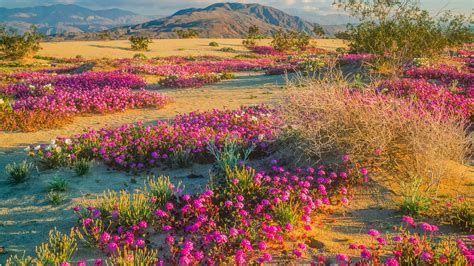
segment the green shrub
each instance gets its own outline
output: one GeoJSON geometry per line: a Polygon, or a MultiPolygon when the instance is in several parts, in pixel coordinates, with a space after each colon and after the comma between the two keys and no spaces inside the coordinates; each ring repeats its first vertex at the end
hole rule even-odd
{"type": "Polygon", "coordinates": [[[218,148],[214,143],[210,143],[207,148],[209,152],[213,155],[215,159],[215,163],[221,172],[225,172],[228,168],[232,169],[236,168],[240,164],[244,164],[248,161],[249,156],[254,150],[256,146],[251,146],[247,148],[243,147],[235,141],[231,140],[226,140],[222,148],[218,148]]]}
{"type": "Polygon", "coordinates": [[[230,47],[224,47],[219,50],[219,51],[223,52],[227,52],[232,53],[236,52],[236,50],[230,47]]]}
{"type": "Polygon", "coordinates": [[[57,191],[50,191],[47,196],[48,200],[53,206],[57,206],[61,204],[65,199],[65,195],[61,192],[57,191]]]}
{"type": "Polygon", "coordinates": [[[219,47],[219,44],[217,42],[213,41],[214,42],[211,42],[210,41],[209,46],[214,47],[219,47]]]}
{"type": "Polygon", "coordinates": [[[134,54],[133,59],[136,59],[143,60],[147,59],[147,56],[145,54],[141,53],[136,53],[138,54],[134,54]]]}
{"type": "Polygon", "coordinates": [[[24,252],[23,254],[20,258],[18,255],[13,255],[8,258],[5,265],[8,266],[26,266],[33,265],[34,260],[33,258],[29,256],[25,256],[24,252]]]}
{"type": "Polygon", "coordinates": [[[149,37],[139,36],[131,36],[129,40],[131,44],[131,49],[135,51],[147,51],[148,49],[149,44],[153,42],[152,41],[149,37]]]}
{"type": "Polygon", "coordinates": [[[172,164],[180,168],[187,168],[191,166],[193,162],[193,155],[191,152],[180,149],[179,149],[175,151],[174,151],[171,157],[172,164]]]}
{"type": "Polygon", "coordinates": [[[66,179],[57,175],[55,175],[48,184],[48,192],[64,192],[68,190],[68,183],[66,179]]]}
{"type": "Polygon", "coordinates": [[[73,167],[75,173],[79,176],[83,176],[87,174],[90,170],[91,166],[90,161],[89,161],[85,159],[81,159],[76,162],[75,163],[73,167]]]}
{"type": "Polygon", "coordinates": [[[339,5],[361,21],[355,25],[349,25],[344,37],[348,39],[351,52],[356,53],[370,53],[377,56],[378,64],[389,63],[396,66],[401,66],[418,57],[429,57],[441,53],[446,47],[460,45],[467,42],[472,42],[473,36],[469,29],[464,16],[454,16],[448,12],[440,17],[433,17],[426,11],[420,9],[418,1],[412,0],[405,1],[366,1],[363,5],[355,1],[342,1],[339,5]]]}
{"type": "Polygon", "coordinates": [[[131,194],[125,191],[121,191],[120,193],[110,191],[105,193],[98,199],[99,203],[100,209],[105,216],[111,215],[112,211],[118,211],[120,214],[118,220],[119,224],[126,226],[131,226],[137,223],[142,220],[150,221],[153,216],[153,210],[154,210],[151,206],[152,203],[147,195],[143,193],[139,192],[131,194]]]}
{"type": "Polygon", "coordinates": [[[258,26],[254,25],[252,26],[250,26],[248,30],[248,33],[245,40],[243,40],[242,44],[247,47],[251,47],[256,45],[258,39],[263,39],[263,37],[260,33],[260,30],[258,26]]]}
{"type": "Polygon", "coordinates": [[[42,36],[37,32],[35,27],[31,27],[30,31],[20,34],[15,30],[4,26],[0,26],[0,55],[6,58],[15,60],[23,58],[40,50],[40,46],[39,42],[42,36]]]}
{"type": "Polygon", "coordinates": [[[159,260],[158,251],[145,248],[121,247],[123,248],[118,249],[116,253],[113,254],[108,261],[107,265],[115,265],[134,266],[153,265],[157,265],[159,260]]]}
{"type": "Polygon", "coordinates": [[[304,32],[292,31],[287,32],[281,29],[274,33],[273,38],[271,44],[273,48],[279,51],[286,51],[302,49],[309,45],[310,39],[309,35],[304,32]]]}
{"type": "Polygon", "coordinates": [[[50,231],[49,236],[48,242],[42,243],[36,250],[38,261],[42,263],[41,265],[58,265],[63,262],[67,262],[71,260],[74,254],[77,250],[76,233],[74,229],[72,229],[69,235],[64,234],[60,233],[56,228],[50,231]]]}
{"type": "Polygon", "coordinates": [[[14,184],[22,183],[23,182],[27,180],[29,173],[29,171],[33,168],[33,164],[30,163],[25,160],[18,164],[15,162],[8,164],[5,168],[5,173],[6,171],[8,181],[14,184]]]}
{"type": "Polygon", "coordinates": [[[183,39],[198,38],[199,36],[199,31],[195,29],[178,29],[174,31],[178,36],[179,38],[183,39]]]}
{"type": "Polygon", "coordinates": [[[166,203],[176,198],[177,196],[177,190],[182,190],[181,182],[176,186],[171,182],[169,177],[161,176],[157,178],[151,175],[145,182],[144,191],[148,198],[153,198],[156,206],[162,206],[166,203]]]}
{"type": "Polygon", "coordinates": [[[403,189],[402,188],[403,194],[403,200],[400,205],[400,209],[403,214],[418,216],[429,210],[431,203],[430,198],[422,194],[420,191],[422,183],[422,179],[415,177],[409,185],[405,185],[403,189]]]}
{"type": "Polygon", "coordinates": [[[273,209],[274,217],[280,224],[280,225],[284,225],[289,223],[293,225],[299,224],[298,223],[301,216],[297,208],[290,203],[292,202],[285,201],[287,202],[282,202],[280,203],[273,209]]]}

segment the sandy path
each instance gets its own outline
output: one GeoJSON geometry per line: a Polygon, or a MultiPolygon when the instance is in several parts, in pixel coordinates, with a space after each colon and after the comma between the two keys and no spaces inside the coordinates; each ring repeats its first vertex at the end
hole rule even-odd
{"type": "MultiPolygon", "coordinates": [[[[213,55],[227,57],[232,57],[240,53],[249,51],[242,45],[242,39],[155,39],[149,46],[149,51],[143,52],[147,57],[166,56],[213,55]],[[219,49],[226,48],[224,47],[233,48],[236,52],[223,52],[219,49]],[[214,41],[218,43],[220,47],[212,47],[208,44],[214,41]]],[[[80,55],[85,58],[91,59],[104,58],[129,58],[138,52],[130,50],[130,44],[128,40],[114,40],[112,41],[77,41],[49,42],[41,43],[42,50],[38,53],[41,55],[63,58],[71,58],[80,55]]],[[[345,46],[342,40],[334,39],[320,39],[312,41],[316,46],[324,49],[335,50],[336,48],[345,46]]],[[[271,40],[260,40],[258,45],[268,45],[271,40]]]]}

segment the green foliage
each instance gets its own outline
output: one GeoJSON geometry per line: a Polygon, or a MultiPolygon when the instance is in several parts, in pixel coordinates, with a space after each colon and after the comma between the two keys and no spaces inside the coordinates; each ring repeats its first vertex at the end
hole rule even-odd
{"type": "Polygon", "coordinates": [[[152,220],[153,214],[153,209],[151,206],[152,203],[149,198],[143,193],[135,193],[131,194],[125,191],[121,191],[120,193],[109,191],[97,200],[100,202],[100,209],[105,216],[111,215],[112,211],[118,211],[120,214],[118,220],[119,224],[126,226],[131,226],[137,223],[142,220],[148,221],[152,220]]]}
{"type": "Polygon", "coordinates": [[[50,231],[49,236],[48,242],[42,243],[36,250],[38,261],[43,263],[39,265],[59,265],[60,263],[70,261],[77,250],[76,233],[74,229],[72,229],[69,235],[60,233],[55,227],[54,229],[50,231]]]}
{"type": "Polygon", "coordinates": [[[220,49],[219,50],[219,51],[224,52],[232,53],[236,52],[236,50],[230,47],[224,47],[220,49]]]}
{"type": "Polygon", "coordinates": [[[322,37],[326,35],[326,33],[322,26],[318,25],[314,25],[313,29],[313,33],[314,33],[316,37],[322,37]]]}
{"type": "Polygon", "coordinates": [[[65,195],[61,192],[57,191],[50,191],[47,196],[48,200],[53,206],[57,206],[61,204],[65,199],[65,195]]]}
{"type": "Polygon", "coordinates": [[[33,262],[34,259],[33,258],[29,256],[25,256],[25,254],[24,254],[20,257],[17,255],[13,255],[8,258],[5,265],[8,266],[25,266],[34,265],[33,262]]]}
{"type": "Polygon", "coordinates": [[[89,161],[85,159],[81,159],[74,163],[73,169],[77,176],[83,176],[87,174],[90,170],[91,166],[90,161],[89,161]]]}
{"type": "Polygon", "coordinates": [[[97,34],[98,39],[101,40],[111,40],[112,38],[111,32],[107,31],[102,31],[97,34]]]}
{"type": "Polygon", "coordinates": [[[253,25],[249,27],[248,32],[248,33],[245,40],[243,40],[242,44],[247,47],[251,47],[256,45],[258,39],[263,39],[263,37],[260,33],[260,30],[258,26],[257,25],[253,25]]]}
{"type": "Polygon", "coordinates": [[[141,36],[131,36],[129,40],[131,44],[131,49],[135,51],[147,51],[148,49],[149,44],[153,42],[152,41],[149,37],[141,36]]]}
{"type": "Polygon", "coordinates": [[[33,164],[29,163],[29,162],[25,160],[18,164],[15,162],[8,164],[5,168],[5,173],[6,171],[8,181],[14,184],[22,183],[23,182],[27,180],[29,173],[29,171],[33,168],[33,164]]]}
{"type": "Polygon", "coordinates": [[[39,42],[41,38],[41,36],[37,31],[35,27],[31,27],[30,30],[22,34],[20,34],[15,30],[4,26],[0,26],[0,55],[6,58],[15,60],[17,59],[21,59],[27,56],[35,53],[40,50],[40,46],[39,42]]]}
{"type": "Polygon", "coordinates": [[[217,42],[213,41],[214,42],[211,42],[210,41],[209,46],[214,47],[219,47],[219,44],[217,42]]]}
{"type": "Polygon", "coordinates": [[[309,35],[304,32],[292,31],[287,32],[281,29],[274,33],[273,38],[271,44],[273,48],[279,51],[286,51],[302,49],[309,45],[310,39],[309,35]]]}
{"type": "Polygon", "coordinates": [[[255,169],[243,165],[241,166],[235,166],[234,168],[226,167],[225,172],[225,184],[227,187],[231,186],[235,189],[232,190],[245,194],[249,192],[253,191],[256,185],[254,180],[255,174],[255,169]]]}
{"type": "Polygon", "coordinates": [[[178,29],[174,31],[178,36],[180,39],[184,39],[197,38],[199,37],[199,31],[195,29],[178,29]]]}
{"type": "Polygon", "coordinates": [[[136,59],[143,60],[147,59],[147,56],[145,54],[141,53],[138,53],[133,55],[133,59],[136,59]]]}
{"type": "Polygon", "coordinates": [[[441,53],[446,47],[459,45],[473,40],[473,35],[469,30],[464,16],[453,16],[449,12],[438,18],[433,17],[426,11],[419,8],[418,1],[411,0],[401,1],[390,0],[386,1],[367,1],[361,2],[351,0],[342,2],[338,4],[361,22],[356,25],[348,25],[348,29],[342,39],[348,39],[351,52],[356,53],[370,53],[377,56],[379,63],[388,62],[396,66],[400,66],[409,62],[413,59],[419,57],[429,57],[441,53]]]}
{"type": "Polygon", "coordinates": [[[144,191],[148,198],[154,198],[155,205],[162,206],[166,203],[172,200],[177,198],[177,191],[182,189],[181,182],[176,186],[171,182],[169,177],[161,176],[157,178],[151,175],[145,182],[144,191]]]}
{"type": "Polygon", "coordinates": [[[173,165],[174,165],[180,168],[187,168],[191,166],[193,162],[193,154],[188,151],[181,149],[177,149],[179,150],[175,150],[172,155],[171,158],[173,165]]]}
{"type": "Polygon", "coordinates": [[[226,140],[224,143],[222,148],[217,147],[213,142],[208,145],[208,150],[214,157],[216,166],[223,172],[225,172],[227,168],[234,169],[240,164],[246,164],[250,154],[254,151],[255,147],[256,146],[244,147],[233,140],[226,140]]]}
{"type": "Polygon", "coordinates": [[[423,179],[415,177],[411,183],[403,186],[403,191],[404,191],[402,203],[400,205],[400,209],[403,214],[418,216],[430,209],[431,200],[420,192],[421,185],[423,179]]]}
{"type": "Polygon", "coordinates": [[[60,176],[56,175],[55,175],[48,184],[48,192],[64,192],[68,190],[68,183],[66,179],[60,176]]]}
{"type": "Polygon", "coordinates": [[[298,223],[301,216],[299,212],[297,210],[299,209],[294,206],[288,201],[284,202],[282,202],[279,204],[273,209],[274,217],[278,222],[282,225],[289,223],[293,225],[299,224],[298,223]]]}
{"type": "Polygon", "coordinates": [[[108,262],[108,265],[135,266],[154,265],[158,264],[159,257],[158,255],[158,251],[145,248],[122,247],[115,253],[111,257],[108,262]]]}

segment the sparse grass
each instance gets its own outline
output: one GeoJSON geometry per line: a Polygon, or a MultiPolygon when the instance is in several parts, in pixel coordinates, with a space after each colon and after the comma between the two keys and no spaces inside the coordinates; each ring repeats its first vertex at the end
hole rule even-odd
{"type": "Polygon", "coordinates": [[[172,164],[178,167],[179,168],[186,168],[190,167],[193,163],[193,154],[188,151],[183,151],[181,148],[180,150],[174,151],[172,155],[172,164]]]}
{"type": "Polygon", "coordinates": [[[422,182],[422,179],[415,177],[412,182],[408,185],[404,185],[402,188],[403,194],[403,200],[399,207],[402,213],[409,215],[418,216],[424,213],[429,210],[431,203],[430,198],[425,195],[420,191],[422,182]]]}
{"type": "Polygon", "coordinates": [[[74,229],[72,229],[69,235],[61,233],[55,228],[49,232],[49,237],[48,242],[46,242],[37,247],[36,250],[38,261],[42,263],[42,265],[58,265],[63,262],[71,261],[73,254],[77,251],[76,234],[74,229]]]}
{"type": "Polygon", "coordinates": [[[33,168],[33,164],[25,160],[18,164],[15,162],[8,164],[5,168],[5,173],[6,171],[8,181],[14,184],[18,184],[26,181],[29,175],[30,170],[33,168]]]}
{"type": "Polygon", "coordinates": [[[144,191],[146,195],[150,198],[154,198],[155,203],[157,206],[161,206],[170,201],[176,198],[178,194],[177,191],[183,190],[181,182],[175,185],[171,182],[169,177],[162,176],[158,177],[150,176],[145,182],[144,191]]]}
{"type": "Polygon", "coordinates": [[[298,223],[301,215],[297,212],[298,208],[296,208],[289,202],[283,202],[279,204],[273,209],[274,216],[276,221],[277,221],[281,224],[279,225],[284,225],[289,223],[293,225],[299,224],[298,223]]]}
{"type": "Polygon", "coordinates": [[[255,147],[251,146],[247,148],[243,147],[235,141],[231,140],[226,140],[222,148],[218,148],[215,144],[211,143],[208,146],[208,151],[213,155],[215,159],[215,163],[221,172],[225,172],[227,168],[234,169],[240,164],[244,165],[247,161],[251,153],[254,151],[255,147]]]}

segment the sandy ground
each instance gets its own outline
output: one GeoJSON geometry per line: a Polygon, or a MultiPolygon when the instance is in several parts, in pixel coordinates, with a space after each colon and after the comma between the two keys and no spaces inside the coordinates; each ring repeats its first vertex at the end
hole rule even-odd
{"type": "MultiPolygon", "coordinates": [[[[201,55],[211,55],[232,57],[240,53],[249,52],[242,44],[242,39],[155,39],[149,46],[149,51],[144,52],[140,52],[149,57],[177,55],[178,56],[201,55]],[[223,52],[219,49],[226,48],[233,48],[236,52],[223,52]],[[208,44],[214,41],[218,43],[220,47],[212,47],[208,44]]],[[[79,41],[49,42],[41,43],[42,50],[38,53],[39,55],[63,58],[72,58],[78,55],[88,59],[107,58],[131,58],[135,54],[140,53],[130,49],[130,44],[128,40],[115,40],[111,41],[79,41]]],[[[339,47],[344,47],[342,40],[334,39],[319,39],[312,42],[318,47],[333,50],[339,47]]],[[[260,40],[258,45],[268,45],[271,40],[260,40]]]]}

